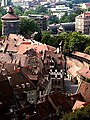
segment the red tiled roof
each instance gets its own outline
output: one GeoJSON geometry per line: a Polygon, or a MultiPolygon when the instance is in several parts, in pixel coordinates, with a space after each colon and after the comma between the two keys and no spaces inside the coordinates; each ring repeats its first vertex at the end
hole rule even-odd
{"type": "Polygon", "coordinates": [[[73,110],[80,109],[78,108],[84,107],[82,106],[86,103],[78,100],[77,99],[72,109],[73,110]]]}
{"type": "Polygon", "coordinates": [[[13,88],[18,89],[16,86],[17,85],[19,85],[20,90],[29,90],[36,89],[32,82],[27,79],[21,72],[16,72],[18,73],[9,74],[8,76],[12,77],[10,78],[11,84],[13,87],[13,88]],[[30,84],[30,88],[29,86],[28,88],[26,83],[29,83],[30,84]],[[26,86],[24,87],[24,89],[22,85],[26,86]]]}
{"type": "Polygon", "coordinates": [[[81,69],[81,68],[75,65],[71,67],[68,71],[73,77],[76,77],[77,75],[77,71],[81,69]]]}
{"type": "Polygon", "coordinates": [[[82,68],[79,70],[78,70],[77,74],[78,73],[82,76],[86,78],[90,78],[90,70],[87,68],[82,68]]]}
{"type": "Polygon", "coordinates": [[[87,13],[83,13],[75,17],[78,18],[87,18],[87,20],[89,16],[90,18],[90,12],[85,12],[87,13]]]}
{"type": "Polygon", "coordinates": [[[75,100],[84,101],[84,99],[81,94],[82,93],[77,93],[79,94],[73,94],[67,97],[69,98],[72,105],[72,108],[75,103],[77,101],[75,100]]]}
{"type": "Polygon", "coordinates": [[[50,116],[48,115],[55,113],[55,111],[52,106],[47,102],[49,101],[47,101],[37,104],[36,108],[36,112],[40,115],[41,118],[45,118],[50,116]]]}
{"type": "Polygon", "coordinates": [[[6,63],[11,63],[12,60],[9,54],[1,53],[0,54],[0,60],[1,62],[5,63],[8,62],[6,63]]]}
{"type": "Polygon", "coordinates": [[[88,60],[90,60],[90,55],[83,53],[75,51],[77,52],[73,53],[74,55],[84,58],[88,60]]]}
{"type": "Polygon", "coordinates": [[[33,80],[37,81],[38,79],[38,75],[34,75],[36,74],[32,75],[32,72],[27,68],[22,68],[21,71],[23,74],[29,78],[29,80],[33,80]]]}
{"type": "Polygon", "coordinates": [[[85,4],[88,8],[90,5],[90,3],[85,3],[85,4]]]}
{"type": "Polygon", "coordinates": [[[2,18],[2,20],[19,20],[19,17],[13,14],[11,14],[8,13],[0,18],[2,18]]]}
{"type": "Polygon", "coordinates": [[[47,46],[49,51],[55,51],[57,49],[55,47],[48,45],[47,46]]]}
{"type": "Polygon", "coordinates": [[[82,96],[86,102],[90,102],[90,83],[88,83],[84,81],[82,81],[80,87],[79,85],[78,93],[81,93],[82,96]]]}
{"type": "Polygon", "coordinates": [[[37,54],[38,53],[42,51],[43,50],[48,50],[47,45],[37,45],[25,44],[21,44],[19,47],[19,49],[17,53],[18,54],[22,54],[26,52],[27,50],[32,49],[30,48],[36,49],[37,54]]]}
{"type": "Polygon", "coordinates": [[[76,64],[71,60],[68,58],[67,59],[67,66],[71,66],[70,67],[74,65],[76,64]]]}
{"type": "Polygon", "coordinates": [[[62,111],[67,111],[71,109],[71,104],[69,100],[64,94],[60,93],[54,93],[52,94],[47,97],[48,99],[48,100],[55,109],[56,111],[56,109],[60,109],[61,107],[62,111]],[[54,107],[53,105],[54,103],[54,107]]]}
{"type": "MultiPolygon", "coordinates": [[[[1,96],[0,100],[3,104],[4,111],[9,108],[13,98],[13,93],[12,88],[9,83],[9,81],[4,79],[5,80],[0,81],[0,91],[2,98],[1,96]]],[[[1,111],[0,110],[0,112],[1,112],[1,111]]]]}
{"type": "Polygon", "coordinates": [[[18,65],[10,63],[2,63],[2,65],[0,69],[0,72],[2,72],[2,74],[7,75],[7,74],[16,73],[18,71],[16,70],[18,67],[18,65]]]}
{"type": "Polygon", "coordinates": [[[90,12],[87,12],[85,13],[84,14],[85,17],[90,17],[90,12]]]}
{"type": "Polygon", "coordinates": [[[6,38],[1,40],[0,43],[0,51],[3,50],[1,51],[6,51],[4,50],[11,52],[17,52],[18,51],[18,47],[21,43],[29,41],[28,42],[31,40],[26,39],[22,36],[14,34],[10,34],[10,35],[6,37],[6,38]]]}

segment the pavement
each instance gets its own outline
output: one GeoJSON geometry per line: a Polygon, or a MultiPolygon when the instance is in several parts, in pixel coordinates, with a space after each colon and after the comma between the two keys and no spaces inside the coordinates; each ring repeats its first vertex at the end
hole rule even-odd
{"type": "Polygon", "coordinates": [[[78,85],[77,85],[72,82],[67,78],[64,79],[65,91],[69,94],[75,94],[78,88],[78,85]]]}

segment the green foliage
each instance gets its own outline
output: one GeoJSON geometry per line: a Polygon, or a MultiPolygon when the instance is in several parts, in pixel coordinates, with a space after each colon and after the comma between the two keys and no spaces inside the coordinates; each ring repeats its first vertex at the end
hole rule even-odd
{"type": "Polygon", "coordinates": [[[30,14],[36,14],[36,11],[32,9],[28,9],[30,10],[25,10],[23,15],[28,16],[30,14]]]}
{"type": "Polygon", "coordinates": [[[0,5],[0,17],[1,17],[6,14],[6,10],[2,7],[0,5]]]}
{"type": "Polygon", "coordinates": [[[40,5],[38,6],[37,6],[35,10],[33,9],[26,10],[24,11],[24,15],[35,14],[48,14],[48,9],[40,5]]]}
{"type": "Polygon", "coordinates": [[[60,20],[61,23],[70,22],[74,22],[75,21],[75,17],[78,16],[74,13],[69,15],[67,13],[63,16],[62,17],[60,20]]]}
{"type": "Polygon", "coordinates": [[[61,23],[70,22],[75,22],[75,17],[80,14],[86,11],[85,9],[78,9],[75,11],[71,11],[73,12],[69,15],[68,16],[67,11],[63,17],[62,15],[62,18],[60,20],[61,23]]]}
{"type": "Polygon", "coordinates": [[[87,41],[86,37],[81,34],[77,32],[72,32],[71,34],[70,32],[69,40],[70,38],[69,45],[70,51],[84,51],[85,47],[87,43],[87,41]]]}
{"type": "Polygon", "coordinates": [[[45,43],[49,45],[57,47],[58,43],[58,42],[57,38],[56,38],[48,32],[46,33],[44,33],[41,40],[42,43],[45,43]]]}
{"type": "Polygon", "coordinates": [[[47,8],[44,7],[40,5],[38,6],[37,6],[35,11],[36,11],[37,14],[47,14],[48,12],[47,8]]]}
{"type": "Polygon", "coordinates": [[[36,36],[40,36],[38,37],[40,38],[36,37],[39,42],[41,38],[40,39],[41,33],[41,32],[37,24],[34,20],[25,18],[21,18],[20,21],[20,33],[26,37],[30,37],[32,33],[35,33],[33,32],[37,31],[39,35],[36,36]]]}
{"type": "Polygon", "coordinates": [[[23,13],[22,7],[20,6],[14,6],[14,14],[18,15],[22,15],[23,13]]]}
{"type": "Polygon", "coordinates": [[[49,19],[48,20],[48,24],[59,23],[59,18],[55,15],[51,15],[49,19]]]}
{"type": "Polygon", "coordinates": [[[72,112],[71,112],[68,114],[66,113],[61,120],[89,120],[90,118],[90,104],[82,108],[77,110],[78,111],[72,112]]]}
{"type": "Polygon", "coordinates": [[[89,6],[88,11],[90,11],[90,7],[89,6]]]}
{"type": "Polygon", "coordinates": [[[78,51],[83,52],[86,46],[87,46],[88,38],[80,33],[76,32],[72,32],[72,33],[67,34],[65,38],[65,35],[62,34],[62,35],[64,42],[64,50],[65,52],[69,52],[78,51]]]}
{"type": "Polygon", "coordinates": [[[45,33],[44,31],[42,38],[41,42],[42,40],[42,42],[50,45],[55,46],[57,47],[62,40],[64,43],[64,52],[67,52],[65,53],[70,52],[76,51],[83,52],[85,49],[90,43],[90,38],[83,35],[83,34],[76,32],[68,33],[64,32],[59,34],[59,35],[54,37],[54,36],[49,33],[51,32],[47,32],[45,33]]]}
{"type": "Polygon", "coordinates": [[[86,47],[84,51],[86,54],[90,54],[90,46],[86,47]]]}

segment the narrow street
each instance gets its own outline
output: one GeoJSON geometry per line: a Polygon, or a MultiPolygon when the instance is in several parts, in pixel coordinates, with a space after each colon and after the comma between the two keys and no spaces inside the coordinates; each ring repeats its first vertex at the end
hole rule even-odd
{"type": "Polygon", "coordinates": [[[65,83],[65,90],[68,94],[72,94],[76,93],[78,86],[79,85],[77,85],[72,82],[67,78],[66,77],[64,81],[65,83]]]}

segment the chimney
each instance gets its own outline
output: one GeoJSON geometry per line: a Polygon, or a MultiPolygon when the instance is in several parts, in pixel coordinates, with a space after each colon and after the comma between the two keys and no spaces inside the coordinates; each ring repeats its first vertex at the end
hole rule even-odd
{"type": "Polygon", "coordinates": [[[57,55],[60,51],[59,48],[57,48],[57,55]]]}
{"type": "Polygon", "coordinates": [[[14,70],[16,70],[16,66],[14,64],[14,70]]]}
{"type": "Polygon", "coordinates": [[[90,71],[90,67],[89,65],[89,69],[90,71]]]}

